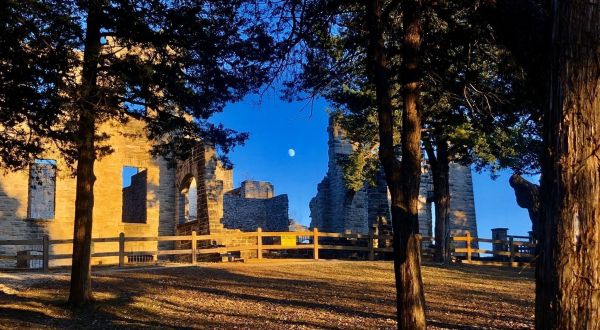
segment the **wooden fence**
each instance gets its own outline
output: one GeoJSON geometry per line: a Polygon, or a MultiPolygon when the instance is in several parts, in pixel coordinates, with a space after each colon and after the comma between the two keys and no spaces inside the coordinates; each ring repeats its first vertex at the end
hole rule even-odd
{"type": "Polygon", "coordinates": [[[462,253],[466,255],[464,262],[474,264],[493,264],[515,266],[520,266],[524,262],[516,262],[517,258],[528,263],[536,259],[534,253],[535,247],[534,243],[515,240],[516,237],[529,238],[524,236],[510,236],[508,240],[497,240],[475,237],[471,237],[470,232],[466,232],[466,236],[460,236],[452,237],[453,242],[465,242],[465,248],[453,248],[454,254],[462,253]],[[476,249],[472,247],[474,242],[485,243],[489,243],[503,248],[495,248],[491,250],[483,249],[476,249]],[[497,259],[505,259],[500,261],[492,260],[481,260],[481,258],[474,259],[473,254],[490,254],[495,257],[502,257],[497,259]]]}
{"type": "MultiPolygon", "coordinates": [[[[122,232],[119,237],[99,238],[93,238],[91,242],[96,243],[118,242],[118,251],[92,253],[92,258],[107,257],[118,257],[118,266],[122,268],[125,264],[125,257],[130,257],[150,255],[156,256],[177,255],[184,255],[191,256],[191,263],[196,264],[199,255],[206,254],[227,254],[232,252],[249,251],[256,251],[257,259],[263,259],[263,252],[281,250],[312,250],[313,259],[319,259],[319,252],[323,250],[366,252],[367,260],[375,260],[376,253],[389,253],[393,251],[391,247],[381,247],[383,241],[391,243],[392,235],[379,235],[375,233],[365,234],[355,234],[319,232],[316,227],[313,231],[299,232],[263,232],[259,227],[256,232],[229,232],[206,235],[198,235],[193,231],[191,235],[181,236],[127,237],[122,232]],[[150,251],[126,251],[125,246],[126,242],[190,242],[189,248],[174,249],[170,250],[158,249],[150,251]],[[216,244],[219,240],[249,238],[256,244],[244,244],[236,246],[220,246],[216,244]],[[263,237],[276,237],[279,244],[264,244],[263,237]],[[208,240],[208,244],[198,244],[208,240]],[[309,238],[308,242],[301,240],[309,238]]],[[[501,241],[479,238],[473,238],[468,231],[466,237],[452,237],[454,242],[465,242],[465,248],[453,248],[454,255],[466,256],[465,262],[477,263],[472,254],[483,253],[509,257],[510,262],[514,262],[515,257],[527,257],[534,258],[532,254],[521,253],[517,251],[519,246],[535,246],[531,243],[512,241],[501,241]],[[482,242],[508,244],[510,251],[497,251],[471,248],[474,241],[482,242]]],[[[25,246],[41,246],[42,255],[0,256],[0,260],[17,260],[21,259],[32,260],[42,260],[42,271],[49,271],[50,260],[71,259],[72,254],[51,254],[51,245],[72,244],[73,239],[62,239],[52,240],[45,236],[41,239],[25,240],[0,240],[0,245],[25,246]]],[[[433,243],[433,237],[422,237],[422,241],[433,243]]],[[[424,253],[431,253],[432,249],[426,244],[423,249],[424,253]]]]}

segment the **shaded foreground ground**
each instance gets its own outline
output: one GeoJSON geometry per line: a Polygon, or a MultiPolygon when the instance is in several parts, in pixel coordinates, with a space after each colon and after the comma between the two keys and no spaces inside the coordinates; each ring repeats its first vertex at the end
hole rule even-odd
{"type": "MultiPolygon", "coordinates": [[[[103,270],[95,272],[93,285],[97,302],[95,306],[73,314],[62,306],[68,295],[68,276],[64,274],[43,275],[33,274],[0,273],[0,328],[112,328],[119,327],[136,328],[143,327],[160,328],[171,327],[262,329],[318,328],[323,329],[373,329],[394,327],[394,294],[392,264],[388,262],[340,261],[280,261],[259,263],[201,264],[196,267],[165,267],[149,269],[103,270]]],[[[533,295],[534,287],[531,270],[505,269],[478,266],[454,265],[447,267],[424,265],[423,271],[430,328],[485,328],[516,329],[533,327],[533,295]]]]}

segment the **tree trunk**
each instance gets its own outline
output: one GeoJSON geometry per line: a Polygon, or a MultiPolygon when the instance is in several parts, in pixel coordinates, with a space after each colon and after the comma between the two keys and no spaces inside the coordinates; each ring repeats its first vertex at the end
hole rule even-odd
{"type": "Polygon", "coordinates": [[[397,222],[393,220],[394,232],[399,231],[399,235],[395,235],[395,240],[399,239],[400,250],[395,259],[395,267],[407,286],[403,286],[398,294],[404,303],[411,302],[402,308],[402,317],[398,328],[405,329],[426,329],[425,308],[425,302],[420,265],[421,261],[421,241],[419,233],[418,213],[421,170],[421,117],[418,103],[420,95],[419,52],[421,40],[420,0],[409,1],[403,2],[403,28],[404,32],[401,71],[403,108],[401,138],[402,156],[399,183],[399,201],[396,205],[398,214],[397,222]]]}
{"type": "Polygon", "coordinates": [[[396,157],[393,140],[394,124],[390,90],[389,69],[385,52],[384,33],[382,21],[382,1],[367,0],[366,4],[369,34],[369,57],[372,71],[371,76],[376,89],[376,99],[378,111],[380,145],[379,156],[386,175],[386,180],[392,196],[392,204],[391,208],[393,232],[394,268],[396,283],[397,313],[398,329],[426,329],[425,303],[420,265],[421,240],[418,231],[418,201],[421,167],[420,133],[421,129],[420,116],[417,106],[419,94],[418,55],[420,44],[420,24],[418,2],[409,2],[404,5],[404,27],[405,31],[403,77],[403,98],[404,104],[402,132],[402,159],[400,163],[396,157]]]}
{"type": "Polygon", "coordinates": [[[73,242],[73,253],[70,289],[69,304],[75,307],[85,305],[93,300],[91,286],[91,250],[92,220],[94,201],[93,187],[95,180],[94,170],[95,154],[95,109],[99,102],[97,81],[99,58],[101,50],[101,44],[100,25],[103,1],[90,1],[88,5],[87,29],[86,34],[81,83],[81,98],[79,106],[79,115],[77,171],[75,219],[73,242]]]}
{"type": "Polygon", "coordinates": [[[441,137],[437,139],[436,152],[430,142],[425,143],[425,148],[427,152],[432,174],[433,180],[435,211],[435,243],[434,260],[440,262],[447,262],[450,256],[449,239],[450,230],[449,225],[450,194],[449,189],[449,164],[448,143],[445,138],[441,137]]]}
{"type": "Polygon", "coordinates": [[[514,190],[517,203],[521,208],[526,208],[528,211],[530,219],[532,223],[532,230],[535,242],[539,236],[538,230],[540,202],[539,193],[539,186],[528,181],[518,174],[514,174],[509,178],[509,183],[514,190]]]}
{"type": "Polygon", "coordinates": [[[540,295],[536,302],[536,328],[541,329],[600,329],[600,23],[600,0],[552,0],[552,45],[550,78],[550,105],[545,117],[544,138],[546,145],[542,166],[541,194],[542,199],[541,224],[544,233],[541,260],[542,282],[536,293],[540,295]]]}

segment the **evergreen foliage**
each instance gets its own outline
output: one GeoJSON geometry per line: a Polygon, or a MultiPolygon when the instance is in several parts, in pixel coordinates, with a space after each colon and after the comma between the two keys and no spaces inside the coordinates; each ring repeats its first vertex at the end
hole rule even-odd
{"type": "MultiPolygon", "coordinates": [[[[221,111],[227,103],[239,100],[248,93],[256,91],[267,79],[275,41],[267,32],[268,26],[256,17],[254,3],[247,1],[148,1],[102,1],[101,34],[101,52],[97,69],[98,88],[94,108],[96,127],[110,120],[125,122],[133,118],[147,122],[148,137],[155,142],[153,151],[172,160],[182,156],[199,140],[216,146],[224,155],[233,146],[244,141],[248,136],[207,121],[213,113],[221,111]]],[[[76,161],[78,105],[82,100],[79,75],[84,62],[83,52],[86,41],[86,26],[87,4],[77,1],[28,0],[24,1],[9,0],[0,5],[0,127],[4,138],[0,142],[0,164],[5,168],[14,169],[23,168],[49,148],[58,147],[70,163],[76,161]]],[[[110,151],[110,146],[100,143],[97,147],[98,157],[110,151]]],[[[96,136],[97,143],[106,140],[107,136],[96,136]]]]}
{"type": "Polygon", "coordinates": [[[211,115],[222,110],[228,102],[237,101],[249,92],[255,91],[267,80],[275,43],[267,30],[272,26],[259,20],[261,7],[252,1],[236,0],[231,1],[93,0],[89,1],[10,0],[0,3],[0,59],[0,130],[4,130],[4,139],[0,140],[0,165],[9,169],[23,168],[50,148],[58,147],[68,164],[75,165],[76,187],[72,266],[69,304],[76,307],[93,302],[91,279],[91,247],[95,182],[94,161],[113,150],[106,140],[110,137],[99,129],[102,124],[113,122],[125,123],[133,118],[145,122],[147,137],[154,142],[153,153],[172,161],[185,157],[200,142],[213,146],[224,154],[235,144],[243,142],[247,136],[208,122],[211,115]]]}

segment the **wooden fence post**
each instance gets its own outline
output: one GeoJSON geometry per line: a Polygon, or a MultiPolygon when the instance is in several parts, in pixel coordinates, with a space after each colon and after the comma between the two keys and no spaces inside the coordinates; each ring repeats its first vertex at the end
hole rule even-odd
{"type": "Polygon", "coordinates": [[[125,257],[124,252],[125,254],[125,235],[124,233],[120,233],[119,236],[119,267],[123,267],[124,265],[124,261],[125,257]]]}
{"type": "Polygon", "coordinates": [[[314,259],[317,260],[319,259],[319,249],[318,232],[318,228],[314,227],[313,230],[313,253],[314,259]]]}
{"type": "Polygon", "coordinates": [[[43,265],[42,263],[43,272],[48,272],[49,270],[49,256],[50,250],[49,252],[50,247],[49,240],[49,236],[44,234],[43,239],[43,265]]]}
{"type": "Polygon", "coordinates": [[[257,257],[258,259],[262,259],[263,257],[263,252],[262,248],[263,244],[262,241],[262,229],[263,228],[259,227],[257,229],[257,257]]]}
{"type": "Polygon", "coordinates": [[[368,260],[371,261],[375,260],[374,241],[375,230],[377,230],[377,228],[378,227],[374,226],[370,228],[369,233],[369,238],[368,245],[369,251],[368,260]]]}
{"type": "Polygon", "coordinates": [[[192,260],[191,261],[192,265],[195,265],[197,261],[197,246],[196,231],[192,231],[191,236],[191,246],[192,252],[191,256],[192,260]]]}
{"type": "Polygon", "coordinates": [[[472,254],[471,247],[471,236],[470,231],[467,231],[466,234],[466,241],[467,247],[466,245],[467,253],[467,260],[470,261],[471,261],[471,252],[472,254]]]}
{"type": "Polygon", "coordinates": [[[515,247],[513,244],[514,239],[511,235],[511,237],[509,237],[509,245],[510,259],[509,259],[511,263],[514,262],[515,256],[515,251],[514,247],[515,247]]]}

